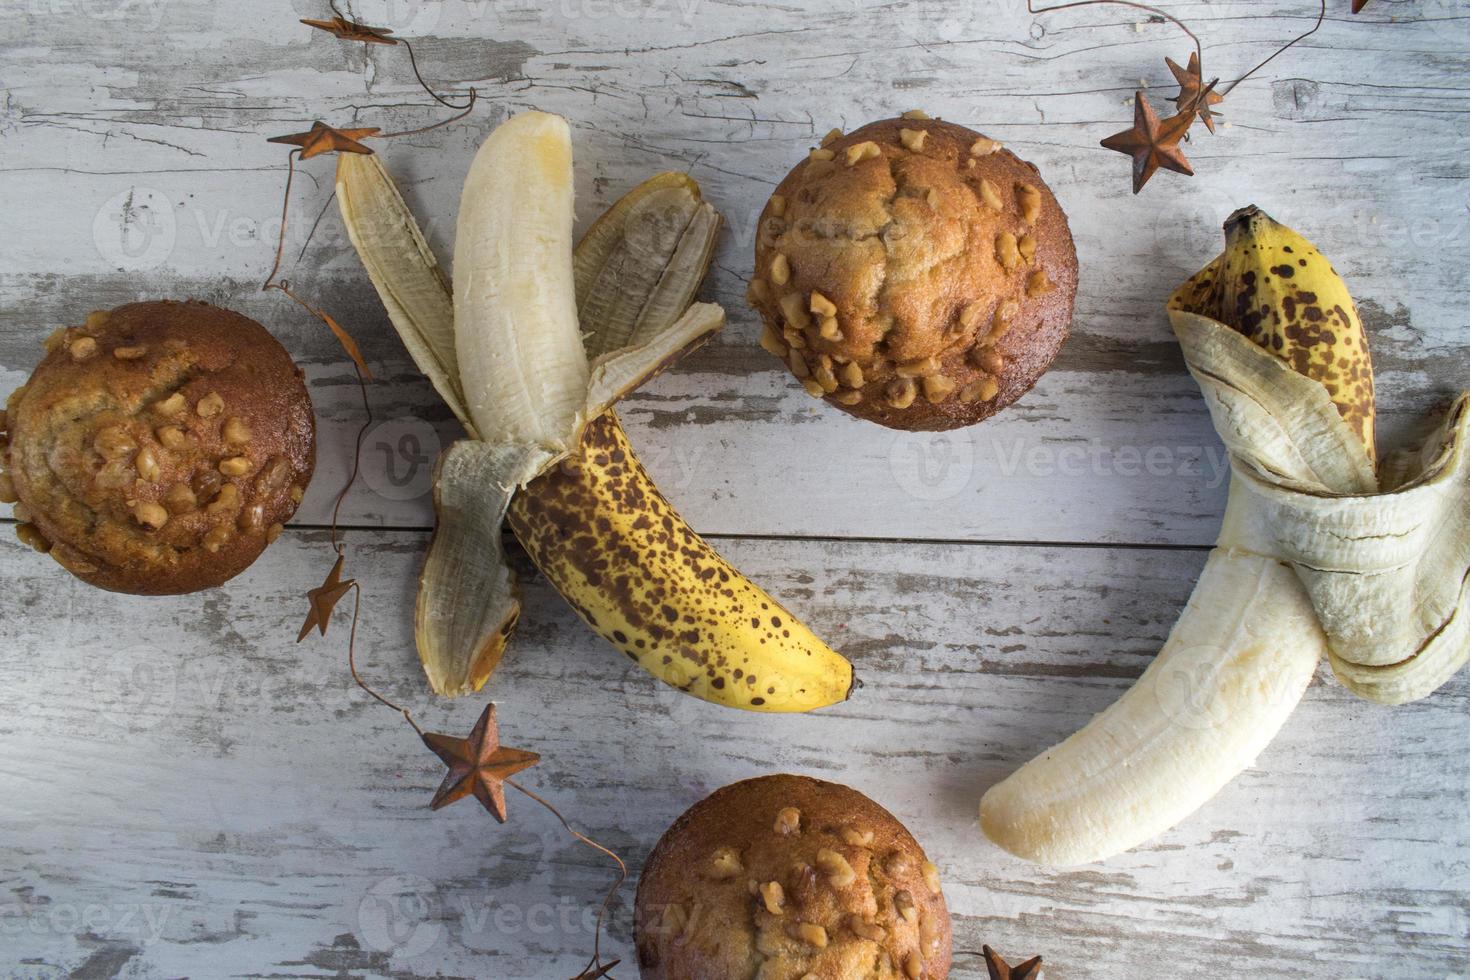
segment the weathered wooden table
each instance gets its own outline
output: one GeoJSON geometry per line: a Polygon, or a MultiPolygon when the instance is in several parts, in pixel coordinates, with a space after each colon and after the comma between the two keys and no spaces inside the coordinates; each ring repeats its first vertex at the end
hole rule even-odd
{"type": "MultiPolygon", "coordinates": [[[[1148,846],[1094,867],[1055,871],[1014,861],[979,836],[975,807],[984,788],[1112,702],[1156,652],[1188,593],[1222,514],[1224,459],[1161,312],[1165,294],[1217,250],[1220,219],[1253,201],[1315,238],[1353,285],[1373,341],[1386,446],[1419,436],[1422,413],[1470,379],[1464,298],[1470,243],[1470,7],[1452,0],[1374,1],[1356,18],[1334,0],[1324,29],[1231,94],[1227,129],[1189,144],[1197,178],[1161,174],[1135,199],[1123,159],[1096,146],[1132,117],[1127,101],[1139,79],[1172,95],[1162,56],[1188,54],[1180,34],[1122,6],[1032,17],[1020,2],[772,3],[757,0],[363,1],[354,12],[414,39],[424,75],[440,87],[478,86],[484,103],[462,123],[381,147],[441,252],[448,251],[461,179],[477,142],[504,115],[530,106],[566,114],[575,130],[580,223],[657,169],[688,169],[730,221],[706,292],[731,314],[724,336],[628,401],[622,415],[648,466],[692,523],[851,656],[866,685],[850,702],[812,717],[762,717],[713,708],[664,689],[597,640],[528,568],[528,606],[513,648],[490,685],[506,741],[544,754],[525,780],[636,868],[669,821],[712,788],[754,774],[788,769],[855,784],[903,817],[942,869],[956,929],[956,976],[983,977],[982,942],[1015,956],[1043,953],[1050,978],[1141,976],[1470,977],[1470,677],[1394,711],[1355,701],[1323,670],[1287,729],[1251,769],[1191,820],[1148,846]],[[758,327],[742,299],[756,214],[773,184],[820,134],[916,106],[984,130],[1040,166],[1071,216],[1083,273],[1072,340],[1038,388],[996,420],[949,436],[896,435],[814,403],[755,343],[758,327]]],[[[314,120],[402,129],[444,117],[415,86],[402,49],[345,44],[295,22],[329,12],[315,0],[4,0],[0,106],[0,392],[23,383],[48,332],[97,308],[143,298],[200,296],[265,321],[306,368],[320,423],[319,475],[291,533],[224,590],[148,600],[90,590],[8,537],[0,551],[0,975],[26,977],[568,977],[593,939],[584,914],[609,884],[609,867],[521,796],[504,828],[468,803],[431,815],[425,805],[442,771],[399,720],[353,688],[344,665],[345,630],[296,646],[304,599],[328,565],[327,520],[361,416],[351,369],[331,337],[277,294],[258,292],[274,251],[285,153],[263,140],[314,120]]],[[[332,210],[305,239],[331,192],[331,160],[304,164],[287,249],[288,277],[353,329],[377,373],[365,473],[344,514],[353,570],[366,584],[362,667],[436,730],[467,731],[483,699],[441,702],[426,694],[409,635],[414,581],[429,529],[428,466],[457,430],[396,341],[332,210]]],[[[1310,24],[1311,2],[1170,3],[1204,38],[1209,73],[1232,77],[1310,24]]],[[[629,963],[632,883],[615,904],[610,944],[629,963]]]]}

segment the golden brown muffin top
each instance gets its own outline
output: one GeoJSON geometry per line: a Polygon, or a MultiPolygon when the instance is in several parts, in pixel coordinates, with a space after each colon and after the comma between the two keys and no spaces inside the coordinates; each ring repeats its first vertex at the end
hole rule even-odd
{"type": "Polygon", "coordinates": [[[1031,387],[1057,354],[1070,322],[1076,286],[1076,255],[1064,213],[1036,169],[979,132],[916,114],[872,123],[845,136],[835,131],[781,182],[761,215],[749,300],[766,321],[762,345],[783,359],[809,392],[853,414],[901,429],[945,429],[974,423],[1010,403],[1031,387]]]}
{"type": "Polygon", "coordinates": [[[950,922],[936,869],[904,826],[882,807],[849,787],[794,775],[774,775],[739,782],[720,789],[682,815],[661,838],[646,863],[637,893],[637,947],[644,980],[867,980],[879,978],[940,980],[948,974],[951,950],[950,922]]]}
{"type": "Polygon", "coordinates": [[[23,539],[50,554],[77,577],[109,590],[147,594],[179,594],[217,585],[246,568],[279,533],[303,496],[315,463],[314,418],[302,376],[284,349],[263,327],[244,316],[200,302],[161,301],[132,304],[90,315],[85,326],[57,330],[46,342],[47,354],[28,382],[7,400],[4,470],[19,501],[15,510],[23,539]]]}

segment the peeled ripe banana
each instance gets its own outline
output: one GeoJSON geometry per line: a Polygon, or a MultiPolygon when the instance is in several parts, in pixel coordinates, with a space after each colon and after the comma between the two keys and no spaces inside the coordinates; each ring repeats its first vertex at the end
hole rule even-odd
{"type": "Polygon", "coordinates": [[[987,791],[980,806],[981,828],[994,843],[1030,861],[1068,865],[1097,861],[1138,845],[1187,818],[1253,761],[1287,721],[1329,645],[1310,595],[1273,540],[1261,534],[1261,497],[1243,482],[1265,473],[1282,485],[1323,494],[1370,494],[1378,489],[1370,459],[1373,404],[1367,346],[1344,284],[1309,242],[1249,207],[1226,221],[1226,251],[1170,297],[1170,320],[1233,461],[1229,501],[1217,544],[1160,655],[1130,690],[1078,732],[987,791]]]}
{"type": "Polygon", "coordinates": [[[539,568],[592,628],[661,680],[707,701],[756,711],[805,711],[845,699],[854,683],[851,665],[715,552],[684,523],[639,464],[610,407],[621,397],[721,329],[721,308],[692,302],[712,255],[719,218],[685,174],[661,174],[633,190],[597,221],[574,253],[571,247],[571,174],[569,132],[560,118],[528,112],[501,125],[483,145],[465,182],[452,296],[406,207],[376,157],[341,155],[337,186],[344,220],[398,331],[417,362],[477,438],[456,443],[441,459],[435,486],[436,528],[420,581],[415,640],[433,690],[450,695],[479,690],[498,663],[520,611],[517,583],[501,549],[502,521],[506,516],[539,568]]]}

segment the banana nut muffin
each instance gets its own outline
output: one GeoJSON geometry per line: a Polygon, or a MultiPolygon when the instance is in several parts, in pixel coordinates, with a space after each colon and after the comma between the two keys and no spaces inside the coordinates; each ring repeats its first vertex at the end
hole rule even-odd
{"type": "Polygon", "coordinates": [[[835,130],[778,185],[759,219],[754,273],[746,296],[765,322],[762,345],[785,362],[809,393],[856,415],[901,430],[938,430],[970,425],[1004,408],[1031,388],[1052,362],[1068,332],[1077,282],[1076,254],[1065,214],[1036,169],[981,133],[916,112],[872,123],[846,135],[835,130]]]}
{"type": "Polygon", "coordinates": [[[13,502],[21,540],[49,554],[79,579],[109,590],[140,594],[179,594],[219,585],[248,567],[278,534],[301,500],[312,473],[315,456],[314,418],[302,374],[279,343],[253,319],[200,302],[157,301],[131,304],[90,315],[85,325],[56,331],[46,342],[47,354],[26,384],[10,395],[0,428],[0,501],[13,502]]]}
{"type": "Polygon", "coordinates": [[[885,809],[852,788],[796,775],[774,775],[738,782],[717,791],[679,817],[657,844],[643,869],[636,900],[636,939],[641,975],[646,980],[918,980],[941,980],[948,975],[951,953],[950,919],[935,866],[900,822],[885,809]]]}

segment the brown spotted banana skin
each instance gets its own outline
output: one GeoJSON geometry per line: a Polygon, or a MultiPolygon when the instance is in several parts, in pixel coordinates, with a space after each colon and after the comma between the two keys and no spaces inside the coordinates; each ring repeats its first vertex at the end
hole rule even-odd
{"type": "Polygon", "coordinates": [[[1374,429],[1375,409],[1372,367],[1366,335],[1346,284],[1311,242],[1257,208],[1251,205],[1235,212],[1225,221],[1226,250],[1171,296],[1170,307],[1219,319],[1290,365],[1295,371],[1322,384],[1345,420],[1362,441],[1371,461],[1376,458],[1374,429]]]}
{"type": "Polygon", "coordinates": [[[614,413],[608,412],[585,427],[581,454],[547,470],[513,498],[508,514],[509,524],[536,565],[592,629],[649,672],[674,687],[708,701],[742,709],[772,712],[808,711],[845,700],[853,685],[853,666],[705,543],[672,508],[637,460],[614,413]]]}

